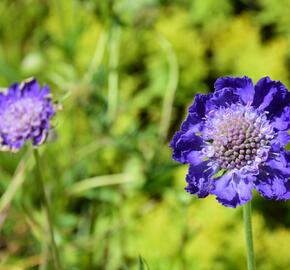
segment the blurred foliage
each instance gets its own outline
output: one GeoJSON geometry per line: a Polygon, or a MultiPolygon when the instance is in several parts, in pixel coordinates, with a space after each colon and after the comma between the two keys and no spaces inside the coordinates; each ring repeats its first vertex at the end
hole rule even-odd
{"type": "MultiPolygon", "coordinates": [[[[178,128],[195,93],[211,91],[216,77],[228,75],[247,75],[256,80],[263,76],[268,75],[289,85],[290,36],[289,1],[259,0],[193,0],[110,0],[106,1],[88,0],[1,0],[0,5],[0,84],[5,87],[13,82],[32,76],[50,85],[55,99],[62,102],[64,108],[54,119],[55,128],[48,143],[41,150],[41,160],[55,220],[57,239],[65,269],[77,270],[90,269],[164,269],[229,270],[245,269],[246,263],[241,209],[229,209],[221,206],[212,198],[197,200],[184,191],[186,168],[172,161],[168,142],[178,128]]],[[[52,269],[46,236],[47,226],[40,205],[40,195],[34,184],[34,166],[28,147],[16,155],[0,153],[1,194],[0,234],[0,269],[38,269],[40,263],[52,269]]],[[[290,269],[289,245],[290,241],[290,204],[286,202],[269,202],[255,195],[253,204],[255,242],[258,270],[290,269]]]]}

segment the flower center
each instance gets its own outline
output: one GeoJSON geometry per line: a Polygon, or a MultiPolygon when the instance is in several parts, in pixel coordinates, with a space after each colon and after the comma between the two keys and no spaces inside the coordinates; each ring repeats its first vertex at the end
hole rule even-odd
{"type": "Polygon", "coordinates": [[[29,132],[32,127],[39,125],[39,121],[40,117],[39,116],[43,109],[42,103],[37,100],[33,100],[30,98],[23,98],[23,99],[15,101],[9,104],[4,110],[2,116],[2,120],[0,124],[0,131],[5,134],[11,134],[16,133],[21,131],[25,131],[29,132]]]}
{"type": "Polygon", "coordinates": [[[210,146],[211,157],[216,161],[221,168],[228,169],[239,169],[247,165],[251,165],[259,163],[264,160],[268,153],[269,140],[273,137],[274,133],[265,115],[257,113],[252,107],[239,105],[233,105],[228,108],[222,108],[212,113],[207,120],[207,125],[208,141],[211,143],[210,146]]]}

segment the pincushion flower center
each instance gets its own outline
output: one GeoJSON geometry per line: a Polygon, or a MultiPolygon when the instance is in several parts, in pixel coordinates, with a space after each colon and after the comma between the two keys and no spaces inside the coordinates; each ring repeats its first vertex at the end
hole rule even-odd
{"type": "Polygon", "coordinates": [[[1,127],[1,131],[4,133],[12,132],[16,132],[22,130],[29,129],[33,126],[39,125],[39,115],[43,108],[42,103],[36,99],[34,101],[30,98],[24,98],[13,102],[7,106],[3,113],[3,119],[1,127]],[[10,124],[13,123],[13,125],[10,124]]]}
{"type": "Polygon", "coordinates": [[[228,169],[232,169],[236,168],[239,169],[247,165],[251,165],[256,162],[261,160],[263,153],[267,148],[269,141],[269,135],[266,131],[271,131],[270,127],[264,115],[260,115],[249,108],[233,107],[228,108],[223,108],[216,113],[210,121],[212,130],[211,133],[211,139],[213,151],[213,157],[221,168],[228,169]]]}

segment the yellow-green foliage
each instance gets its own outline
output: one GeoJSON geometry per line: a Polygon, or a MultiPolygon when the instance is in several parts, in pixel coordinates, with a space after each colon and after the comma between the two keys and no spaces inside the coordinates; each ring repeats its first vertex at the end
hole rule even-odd
{"type": "Polygon", "coordinates": [[[214,63],[216,68],[224,71],[225,73],[230,67],[235,75],[246,74],[256,80],[257,80],[262,76],[269,76],[278,80],[287,81],[288,72],[287,71],[287,62],[288,46],[286,37],[280,37],[270,41],[262,43],[258,28],[253,25],[253,23],[248,15],[244,15],[232,20],[231,24],[224,28],[222,32],[217,34],[214,40],[214,47],[215,55],[214,63]]]}

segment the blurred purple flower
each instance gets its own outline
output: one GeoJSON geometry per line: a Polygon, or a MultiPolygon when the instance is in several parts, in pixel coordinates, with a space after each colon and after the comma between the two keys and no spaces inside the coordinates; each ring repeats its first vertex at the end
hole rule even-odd
{"type": "Polygon", "coordinates": [[[9,87],[6,93],[0,93],[0,151],[9,151],[16,152],[24,145],[26,141],[31,140],[34,146],[38,146],[44,142],[47,136],[51,126],[50,121],[55,114],[55,110],[51,100],[51,95],[48,86],[41,88],[35,78],[20,84],[15,83],[9,87]]]}
{"type": "Polygon", "coordinates": [[[215,93],[206,95],[197,94],[193,103],[189,109],[187,117],[182,124],[180,131],[176,132],[171,142],[173,157],[178,162],[190,164],[186,178],[188,185],[185,189],[192,194],[196,194],[199,198],[203,198],[210,194],[216,195],[217,200],[224,205],[230,207],[235,207],[246,203],[252,199],[252,192],[254,188],[263,196],[268,199],[281,200],[286,200],[290,198],[290,152],[284,148],[290,138],[288,131],[290,127],[290,94],[284,85],[279,81],[273,81],[268,77],[261,78],[254,87],[251,79],[247,77],[239,78],[226,77],[218,79],[215,83],[215,93]]]}

